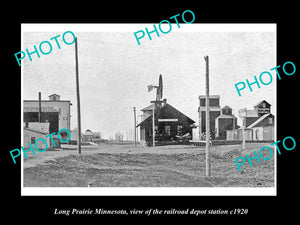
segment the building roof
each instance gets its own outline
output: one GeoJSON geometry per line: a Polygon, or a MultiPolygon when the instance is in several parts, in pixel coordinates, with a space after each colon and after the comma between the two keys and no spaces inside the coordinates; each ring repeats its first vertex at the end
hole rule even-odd
{"type": "Polygon", "coordinates": [[[59,96],[61,95],[55,94],[51,94],[53,95],[49,95],[48,97],[55,96],[61,97],[59,96]]]}
{"type": "Polygon", "coordinates": [[[24,128],[28,129],[29,130],[38,132],[44,134],[48,134],[49,132],[49,128],[50,124],[47,122],[26,122],[28,123],[24,123],[24,128]]]}
{"type": "MultiPolygon", "coordinates": [[[[220,98],[220,95],[209,95],[209,98],[220,98]]],[[[199,95],[199,99],[207,98],[206,97],[206,95],[199,95]]]]}
{"type": "Polygon", "coordinates": [[[228,118],[232,118],[230,119],[235,118],[237,118],[235,116],[231,115],[222,114],[215,119],[218,119],[225,118],[223,119],[228,118]]]}
{"type": "Polygon", "coordinates": [[[152,111],[154,107],[154,103],[140,110],[143,111],[150,111],[151,110],[152,111]]]}
{"type": "Polygon", "coordinates": [[[251,128],[255,127],[255,126],[266,118],[270,115],[272,114],[270,113],[266,114],[265,114],[257,119],[257,120],[248,126],[247,128],[251,128]]]}
{"type": "MultiPolygon", "coordinates": [[[[51,100],[41,100],[41,102],[69,102],[70,104],[71,106],[72,104],[70,100],[61,100],[57,101],[51,100]]],[[[39,102],[39,100],[23,100],[23,102],[39,102]]]]}
{"type": "MultiPolygon", "coordinates": [[[[184,114],[169,104],[168,103],[164,104],[161,108],[158,109],[160,110],[165,109],[163,108],[169,107],[173,110],[177,111],[178,112],[184,116],[188,119],[193,123],[195,123],[195,121],[188,117],[184,114]]],[[[137,126],[137,127],[139,126],[151,117],[153,116],[151,115],[146,115],[146,116],[143,121],[140,122],[137,126]]],[[[152,110],[154,105],[154,104],[151,105],[141,110],[143,111],[152,110]]]]}
{"type": "Polygon", "coordinates": [[[232,108],[226,105],[222,108],[220,109],[232,109],[232,108]]]}
{"type": "Polygon", "coordinates": [[[24,130],[26,130],[38,133],[43,134],[49,134],[46,132],[44,132],[34,129],[24,127],[24,130]]]}
{"type": "Polygon", "coordinates": [[[270,105],[271,105],[271,104],[264,100],[263,100],[259,102],[255,105],[253,106],[256,107],[260,105],[260,104],[264,102],[270,105]]]}
{"type": "Polygon", "coordinates": [[[91,130],[87,129],[83,134],[84,135],[89,135],[94,136],[94,134],[91,130]]]}
{"type": "Polygon", "coordinates": [[[135,126],[138,127],[139,126],[151,117],[153,116],[151,115],[146,115],[146,117],[138,124],[135,126]]]}
{"type": "MultiPolygon", "coordinates": [[[[221,107],[219,106],[209,106],[209,110],[212,111],[220,111],[221,109],[221,107]]],[[[198,112],[202,111],[206,111],[206,106],[200,106],[202,107],[198,107],[198,112]]]]}
{"type": "Polygon", "coordinates": [[[188,119],[193,123],[195,123],[195,121],[190,118],[183,113],[178,110],[169,104],[167,103],[160,108],[161,109],[162,109],[166,107],[169,107],[174,110],[178,112],[184,116],[188,119]]]}

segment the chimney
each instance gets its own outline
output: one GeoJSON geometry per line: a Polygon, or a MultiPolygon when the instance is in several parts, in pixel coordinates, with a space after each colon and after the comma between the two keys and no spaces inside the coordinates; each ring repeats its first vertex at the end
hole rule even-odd
{"type": "Polygon", "coordinates": [[[38,117],[38,121],[40,124],[41,120],[41,92],[37,93],[39,94],[39,105],[38,109],[39,109],[38,117]]]}
{"type": "Polygon", "coordinates": [[[166,105],[167,101],[167,99],[163,99],[163,106],[166,105]]]}
{"type": "Polygon", "coordinates": [[[60,96],[56,94],[53,94],[49,96],[49,100],[52,101],[60,101],[60,96]]]}

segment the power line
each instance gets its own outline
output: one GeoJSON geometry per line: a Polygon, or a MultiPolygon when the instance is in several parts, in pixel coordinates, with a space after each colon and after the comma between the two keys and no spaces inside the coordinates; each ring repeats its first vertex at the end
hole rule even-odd
{"type": "MultiPolygon", "coordinates": [[[[164,48],[140,46],[136,46],[133,44],[128,43],[112,42],[99,40],[83,38],[80,38],[80,42],[86,41],[89,43],[94,43],[103,44],[108,45],[106,44],[113,45],[119,45],[119,47],[130,48],[134,48],[138,50],[142,50],[157,51],[165,51],[182,53],[187,54],[198,54],[200,53],[198,52],[202,50],[198,50],[192,49],[194,50],[188,49],[169,48],[164,47],[164,48]]],[[[31,44],[34,45],[39,44],[39,41],[24,41],[23,43],[27,45],[27,44],[31,44]]],[[[24,46],[25,48],[29,48],[30,50],[30,46],[24,46]]],[[[84,44],[83,42],[82,44],[84,44]]]]}

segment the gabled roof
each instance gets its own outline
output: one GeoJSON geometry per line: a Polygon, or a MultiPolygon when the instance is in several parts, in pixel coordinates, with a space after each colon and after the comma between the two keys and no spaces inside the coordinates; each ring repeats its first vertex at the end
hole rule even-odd
{"type": "Polygon", "coordinates": [[[91,130],[87,129],[83,134],[84,135],[90,135],[94,136],[93,132],[91,130]]]}
{"type": "Polygon", "coordinates": [[[160,108],[162,109],[166,107],[169,107],[175,111],[176,111],[184,116],[188,119],[193,123],[195,123],[195,121],[190,118],[178,110],[169,104],[167,102],[165,105],[160,108]]]}
{"type": "Polygon", "coordinates": [[[264,100],[263,100],[259,102],[255,105],[254,104],[254,108],[258,106],[262,103],[264,102],[268,104],[268,105],[272,105],[271,104],[264,100]]]}
{"type": "Polygon", "coordinates": [[[33,129],[24,127],[24,130],[28,130],[34,132],[42,134],[49,134],[46,132],[42,132],[38,130],[33,129]]]}
{"type": "Polygon", "coordinates": [[[143,111],[148,111],[153,110],[154,106],[154,104],[152,104],[140,110],[143,111]]]}
{"type": "MultiPolygon", "coordinates": [[[[165,104],[160,108],[159,109],[159,110],[163,110],[165,108],[169,107],[173,110],[176,111],[184,116],[189,120],[192,122],[190,123],[194,123],[196,122],[178,110],[169,104],[167,103],[165,104]]],[[[144,119],[144,120],[140,122],[137,126],[137,127],[139,126],[151,117],[153,116],[151,115],[147,115],[144,119]]],[[[151,105],[141,110],[143,111],[152,110],[154,106],[154,104],[151,105]]]]}
{"type": "Polygon", "coordinates": [[[135,126],[138,127],[139,126],[151,117],[153,116],[151,115],[146,115],[146,117],[138,124],[135,126]]]}
{"type": "Polygon", "coordinates": [[[255,126],[266,118],[270,115],[273,115],[270,113],[266,114],[265,114],[259,118],[254,122],[247,127],[247,128],[251,128],[255,127],[255,126]]]}
{"type": "Polygon", "coordinates": [[[235,116],[231,115],[221,114],[223,115],[219,115],[216,119],[223,118],[237,118],[235,116]]]}
{"type": "MultiPolygon", "coordinates": [[[[209,95],[209,99],[218,98],[219,100],[220,96],[221,95],[209,95]]],[[[206,97],[206,95],[199,95],[199,99],[205,99],[206,97]]]]}
{"type": "Polygon", "coordinates": [[[49,128],[50,124],[47,122],[41,122],[43,123],[37,122],[27,122],[29,123],[24,123],[25,126],[26,124],[28,125],[24,127],[29,130],[38,132],[43,134],[46,133],[46,134],[49,133],[49,128]]]}
{"type": "Polygon", "coordinates": [[[49,95],[48,97],[55,96],[61,97],[59,96],[61,95],[55,94],[51,94],[53,95],[49,95]]]}
{"type": "Polygon", "coordinates": [[[222,108],[220,109],[233,109],[227,105],[226,105],[222,108]]]}

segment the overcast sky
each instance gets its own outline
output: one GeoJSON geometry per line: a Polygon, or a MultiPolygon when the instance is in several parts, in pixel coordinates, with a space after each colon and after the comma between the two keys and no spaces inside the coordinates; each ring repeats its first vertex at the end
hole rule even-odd
{"type": "MultiPolygon", "coordinates": [[[[137,108],[137,115],[141,115],[141,109],[149,105],[151,100],[155,99],[155,91],[147,92],[147,85],[152,84],[158,85],[159,74],[162,74],[164,87],[163,98],[167,98],[167,102],[198,123],[198,95],[205,95],[205,65],[204,56],[209,55],[210,77],[210,95],[220,95],[221,107],[227,105],[233,108],[233,113],[238,117],[238,109],[245,107],[252,109],[255,104],[262,100],[268,101],[272,106],[272,113],[275,114],[275,103],[276,85],[274,72],[269,69],[276,66],[276,33],[268,30],[264,32],[243,32],[218,30],[214,31],[198,31],[199,26],[190,23],[185,31],[185,26],[176,29],[174,24],[171,32],[167,34],[160,34],[159,38],[153,32],[151,41],[145,36],[139,46],[134,37],[133,33],[146,27],[151,28],[152,24],[137,24],[134,31],[107,31],[100,32],[99,29],[90,29],[90,32],[82,32],[74,26],[59,27],[56,32],[53,26],[51,32],[35,32],[23,32],[23,52],[26,48],[33,51],[33,44],[38,47],[39,43],[71,29],[78,38],[80,89],[81,105],[82,133],[87,129],[101,132],[104,137],[113,136],[118,130],[125,134],[133,127],[133,106],[137,108]],[[258,88],[254,85],[251,93],[248,88],[241,92],[243,97],[239,97],[233,84],[247,79],[251,81],[263,71],[270,71],[274,76],[272,84],[258,88]]],[[[58,39],[62,49],[58,50],[53,40],[53,51],[48,55],[42,55],[38,59],[36,55],[32,55],[33,61],[26,59],[22,60],[23,80],[23,99],[38,99],[38,91],[42,92],[42,99],[48,99],[48,96],[54,93],[60,95],[62,100],[71,100],[71,129],[75,129],[77,120],[76,113],[75,58],[75,45],[67,45],[58,39]]]]}

